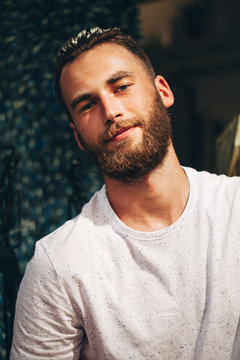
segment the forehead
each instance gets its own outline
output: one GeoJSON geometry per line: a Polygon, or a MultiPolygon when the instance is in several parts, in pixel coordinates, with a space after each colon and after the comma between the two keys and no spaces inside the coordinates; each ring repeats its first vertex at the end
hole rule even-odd
{"type": "Polygon", "coordinates": [[[78,56],[73,62],[68,64],[63,68],[60,80],[60,84],[63,91],[66,84],[73,81],[77,78],[84,83],[91,80],[93,78],[97,81],[102,81],[114,72],[124,70],[133,72],[137,74],[142,73],[145,66],[143,62],[139,57],[120,45],[113,43],[103,43],[105,44],[100,44],[78,56]]]}

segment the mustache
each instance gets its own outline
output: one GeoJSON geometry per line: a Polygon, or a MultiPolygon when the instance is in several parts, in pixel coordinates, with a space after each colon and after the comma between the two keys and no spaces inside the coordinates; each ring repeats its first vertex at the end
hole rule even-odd
{"type": "Polygon", "coordinates": [[[127,128],[131,128],[136,126],[140,126],[140,127],[144,126],[144,123],[138,118],[134,118],[136,119],[117,121],[119,122],[114,123],[108,127],[106,131],[100,136],[100,141],[104,143],[105,143],[112,139],[117,133],[122,132],[120,131],[127,128]]]}

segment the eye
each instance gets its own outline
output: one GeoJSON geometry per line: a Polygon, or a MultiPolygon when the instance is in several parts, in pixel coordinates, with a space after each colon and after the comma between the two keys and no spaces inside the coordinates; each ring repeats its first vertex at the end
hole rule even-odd
{"type": "Polygon", "coordinates": [[[93,107],[94,103],[95,102],[89,102],[85,104],[80,108],[80,112],[84,112],[89,110],[93,107]]]}
{"type": "Polygon", "coordinates": [[[115,89],[114,93],[118,93],[123,92],[129,89],[129,88],[131,84],[123,84],[119,86],[115,89]]]}

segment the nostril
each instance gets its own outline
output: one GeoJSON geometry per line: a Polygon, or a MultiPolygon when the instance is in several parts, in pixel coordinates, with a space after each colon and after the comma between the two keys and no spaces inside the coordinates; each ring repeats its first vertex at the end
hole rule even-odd
{"type": "Polygon", "coordinates": [[[105,122],[106,125],[111,125],[115,120],[116,122],[116,119],[122,116],[121,113],[118,113],[114,114],[108,115],[108,117],[105,122]]]}
{"type": "Polygon", "coordinates": [[[106,125],[111,125],[112,124],[112,120],[111,119],[107,119],[106,121],[106,125]]]}

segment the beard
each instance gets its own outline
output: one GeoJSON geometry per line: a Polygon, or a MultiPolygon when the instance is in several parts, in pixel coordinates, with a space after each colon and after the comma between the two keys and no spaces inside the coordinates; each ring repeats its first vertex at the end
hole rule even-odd
{"type": "Polygon", "coordinates": [[[89,154],[105,175],[125,183],[130,183],[139,180],[160,165],[162,165],[167,154],[172,135],[170,118],[157,90],[153,105],[148,114],[148,118],[139,116],[131,119],[132,120],[117,121],[113,123],[109,127],[99,138],[98,143],[91,143],[87,141],[80,135],[79,136],[82,145],[85,151],[89,154]],[[107,150],[107,143],[119,129],[136,126],[142,128],[142,140],[132,148],[131,141],[131,135],[121,141],[115,143],[115,150],[107,150]]]}

